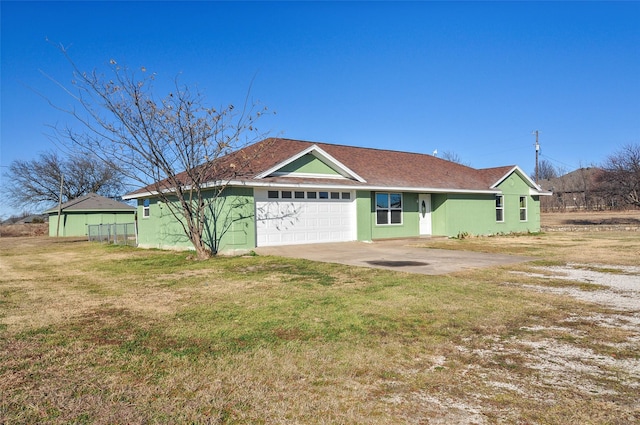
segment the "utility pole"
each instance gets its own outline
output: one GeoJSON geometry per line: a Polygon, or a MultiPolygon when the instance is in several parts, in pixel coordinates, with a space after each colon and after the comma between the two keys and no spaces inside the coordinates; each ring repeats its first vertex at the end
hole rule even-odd
{"type": "Polygon", "coordinates": [[[59,237],[60,224],[61,216],[62,195],[63,189],[64,175],[61,172],[60,188],[59,200],[58,209],[58,217],[57,222],[56,237],[59,237]]]}
{"type": "Polygon", "coordinates": [[[535,180],[536,184],[538,184],[539,178],[539,155],[540,147],[538,139],[539,141],[539,132],[540,131],[536,130],[531,133],[535,134],[536,138],[535,145],[535,180]]]}

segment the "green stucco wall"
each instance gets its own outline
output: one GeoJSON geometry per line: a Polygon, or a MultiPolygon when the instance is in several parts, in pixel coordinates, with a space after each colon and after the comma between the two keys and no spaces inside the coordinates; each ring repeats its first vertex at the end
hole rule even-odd
{"type": "MultiPolygon", "coordinates": [[[[540,228],[540,214],[539,197],[529,195],[530,187],[523,177],[515,172],[500,184],[498,188],[504,197],[504,222],[496,221],[495,194],[471,194],[431,193],[431,209],[432,235],[456,237],[462,234],[483,235],[506,233],[539,232],[540,228]],[[520,196],[527,196],[527,221],[521,221],[519,204],[520,196]]],[[[369,240],[402,237],[414,237],[419,235],[418,193],[403,193],[403,223],[399,225],[375,225],[375,192],[358,191],[356,195],[358,228],[357,233],[358,240],[369,240]]]]}
{"type": "Polygon", "coordinates": [[[529,187],[523,178],[516,173],[514,173],[499,185],[499,189],[503,192],[505,199],[505,222],[508,228],[505,232],[536,232],[540,231],[540,209],[539,196],[533,196],[529,195],[529,187]],[[520,221],[519,210],[519,196],[527,196],[527,221],[520,221]]]}
{"type": "Polygon", "coordinates": [[[439,236],[447,235],[447,194],[435,194],[435,193],[431,195],[432,211],[431,215],[432,217],[432,235],[441,235],[439,236]]]}
{"type": "MultiPolygon", "coordinates": [[[[211,248],[221,253],[232,253],[246,251],[254,248],[256,239],[254,219],[255,213],[255,207],[253,199],[253,189],[247,188],[232,187],[225,189],[222,195],[213,201],[213,191],[209,192],[210,207],[208,213],[207,227],[203,236],[211,248]]],[[[168,206],[160,202],[155,198],[149,198],[150,217],[143,218],[144,199],[138,199],[138,236],[139,246],[145,248],[176,249],[193,249],[193,246],[180,224],[171,213],[168,206]]]]}
{"type": "MultiPolygon", "coordinates": [[[[495,194],[445,194],[431,193],[431,210],[432,234],[453,237],[466,233],[470,235],[484,235],[500,233],[537,232],[540,228],[539,198],[529,195],[530,189],[526,181],[515,172],[498,187],[504,196],[504,222],[496,222],[495,194]],[[519,196],[527,196],[527,221],[520,221],[519,196]]],[[[255,206],[253,188],[234,187],[226,189],[216,202],[218,220],[209,219],[209,230],[205,236],[211,245],[221,253],[237,253],[253,249],[256,245],[255,206]]],[[[419,235],[419,222],[418,193],[406,192],[402,193],[403,209],[402,224],[376,225],[375,191],[356,191],[357,225],[357,239],[361,241],[390,238],[415,237],[419,235]]],[[[143,218],[143,198],[138,201],[138,230],[139,246],[149,248],[194,249],[184,231],[165,205],[159,204],[156,199],[150,197],[150,218],[143,218]]]]}
{"type": "Polygon", "coordinates": [[[401,224],[376,225],[375,195],[378,192],[359,191],[356,194],[358,227],[357,228],[357,239],[364,241],[379,239],[419,236],[418,193],[402,193],[403,211],[401,224]]]}
{"type": "Polygon", "coordinates": [[[372,223],[375,217],[371,214],[371,210],[373,207],[373,198],[370,191],[356,191],[356,198],[357,220],[357,240],[362,241],[372,241],[372,223]]]}
{"type": "Polygon", "coordinates": [[[495,216],[495,195],[491,194],[438,194],[432,197],[432,205],[433,209],[432,216],[432,230],[434,235],[455,236],[465,233],[475,235],[483,235],[496,233],[496,225],[503,225],[507,223],[496,223],[495,216]]]}
{"type": "MultiPolygon", "coordinates": [[[[110,224],[133,223],[135,220],[135,210],[114,212],[98,212],[97,211],[84,211],[62,212],[59,232],[59,236],[70,237],[83,236],[87,236],[87,225],[102,224],[110,224]]],[[[58,230],[58,213],[49,215],[49,236],[56,237],[58,230]]]]}
{"type": "Polygon", "coordinates": [[[307,154],[290,163],[278,170],[281,172],[290,172],[314,174],[319,174],[338,175],[339,173],[311,154],[307,154]]]}
{"type": "Polygon", "coordinates": [[[539,196],[529,196],[529,187],[522,177],[515,173],[498,186],[504,197],[504,222],[496,222],[495,194],[432,194],[432,230],[434,235],[455,236],[465,233],[472,235],[484,235],[506,233],[539,232],[540,228],[539,196]],[[520,221],[519,196],[527,196],[527,221],[520,221]]]}

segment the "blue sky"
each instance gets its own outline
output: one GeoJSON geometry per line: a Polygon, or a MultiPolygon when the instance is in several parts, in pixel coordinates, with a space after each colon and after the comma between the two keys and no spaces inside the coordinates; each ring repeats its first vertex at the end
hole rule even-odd
{"type": "MultiPolygon", "coordinates": [[[[599,163],[625,143],[640,143],[640,2],[353,2],[29,2],[1,1],[1,172],[15,159],[35,159],[40,152],[56,148],[48,137],[48,125],[72,122],[49,106],[41,95],[65,106],[70,101],[42,72],[68,84],[72,73],[64,58],[46,39],[68,46],[70,55],[82,69],[101,68],[111,59],[135,69],[143,66],[169,81],[179,74],[181,82],[199,87],[213,106],[242,102],[251,83],[251,97],[278,113],[261,124],[271,135],[315,141],[427,153],[448,151],[456,153],[465,163],[478,168],[517,164],[529,173],[534,170],[535,155],[533,130],[540,130],[542,157],[567,170],[599,163]]],[[[0,218],[13,212],[4,201],[0,207],[0,218]]]]}

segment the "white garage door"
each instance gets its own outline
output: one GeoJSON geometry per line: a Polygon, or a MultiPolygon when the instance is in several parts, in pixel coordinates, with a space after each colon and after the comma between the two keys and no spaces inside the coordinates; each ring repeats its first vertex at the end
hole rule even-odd
{"type": "Polygon", "coordinates": [[[255,189],[256,209],[257,246],[266,246],[345,241],[356,240],[355,198],[352,192],[339,191],[256,190],[255,189]]]}

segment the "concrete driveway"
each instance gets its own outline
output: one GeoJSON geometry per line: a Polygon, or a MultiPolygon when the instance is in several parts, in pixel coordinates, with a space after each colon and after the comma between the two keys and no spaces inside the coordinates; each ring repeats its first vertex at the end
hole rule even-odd
{"type": "Polygon", "coordinates": [[[410,239],[379,240],[371,243],[359,242],[351,242],[329,243],[267,247],[261,247],[254,250],[258,255],[269,255],[307,259],[315,261],[345,264],[354,266],[380,268],[406,272],[433,275],[445,274],[468,269],[489,267],[526,262],[535,259],[530,257],[437,249],[421,248],[414,246],[420,243],[420,238],[410,239]]]}

